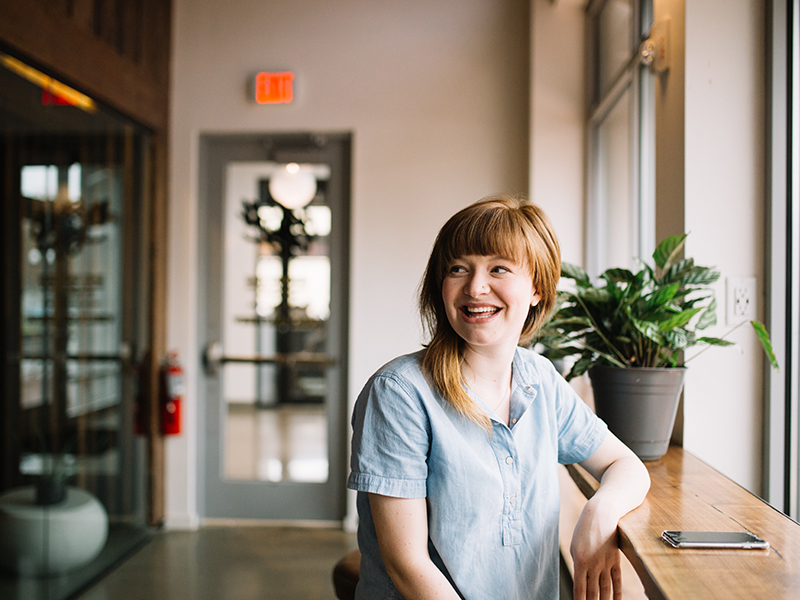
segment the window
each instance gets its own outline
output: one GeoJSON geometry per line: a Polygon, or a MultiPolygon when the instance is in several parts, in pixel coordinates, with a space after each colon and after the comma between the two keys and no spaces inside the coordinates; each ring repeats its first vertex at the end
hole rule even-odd
{"type": "Polygon", "coordinates": [[[800,407],[798,403],[798,358],[800,354],[800,217],[800,0],[772,0],[771,7],[769,94],[768,102],[771,134],[767,150],[769,165],[769,200],[768,240],[769,244],[767,326],[772,333],[773,346],[781,368],[780,372],[772,371],[768,374],[765,418],[764,495],[771,504],[796,519],[800,514],[800,442],[800,407]]]}
{"type": "Polygon", "coordinates": [[[635,257],[650,257],[655,246],[655,183],[654,176],[655,152],[654,139],[655,117],[653,92],[655,80],[640,60],[640,45],[650,28],[653,18],[652,0],[598,0],[590,3],[588,8],[591,87],[590,108],[588,123],[588,236],[586,265],[591,275],[596,275],[609,267],[632,267],[635,257]]]}

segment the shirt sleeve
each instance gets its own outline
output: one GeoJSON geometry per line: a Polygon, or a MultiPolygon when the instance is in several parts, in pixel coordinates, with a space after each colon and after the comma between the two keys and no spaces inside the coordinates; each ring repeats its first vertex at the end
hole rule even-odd
{"type": "Polygon", "coordinates": [[[394,374],[378,374],[369,381],[357,399],[352,418],[353,432],[351,462],[351,473],[348,479],[348,487],[353,490],[400,498],[422,498],[427,496],[427,460],[430,444],[430,427],[428,417],[420,394],[407,382],[394,374]]]}
{"type": "Polygon", "coordinates": [[[558,443],[559,463],[564,464],[578,463],[591,457],[604,441],[608,431],[606,424],[592,411],[560,374],[554,371],[553,376],[556,389],[557,404],[556,409],[558,428],[558,443]]]}

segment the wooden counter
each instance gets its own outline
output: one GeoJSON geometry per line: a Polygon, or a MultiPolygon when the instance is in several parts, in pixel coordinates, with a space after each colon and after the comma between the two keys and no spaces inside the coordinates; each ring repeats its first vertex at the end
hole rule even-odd
{"type": "MultiPolygon", "coordinates": [[[[663,459],[645,463],[651,475],[651,489],[644,504],[621,519],[619,529],[620,548],[633,565],[650,599],[736,599],[800,599],[800,525],[790,519],[689,453],[672,446],[663,459]],[[751,531],[769,542],[769,550],[723,550],[675,549],[661,540],[661,533],[664,529],[719,531],[751,531]]],[[[569,465],[568,472],[585,496],[590,497],[599,484],[578,465],[569,465]]]]}

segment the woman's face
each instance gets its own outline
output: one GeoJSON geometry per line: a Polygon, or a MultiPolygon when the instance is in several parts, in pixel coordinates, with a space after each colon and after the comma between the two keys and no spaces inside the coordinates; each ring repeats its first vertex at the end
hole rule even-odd
{"type": "Polygon", "coordinates": [[[537,304],[541,298],[534,289],[528,266],[506,258],[495,256],[469,255],[455,260],[449,267],[442,284],[442,293],[446,314],[450,324],[471,350],[483,353],[495,350],[512,350],[516,347],[531,305],[537,304]]]}

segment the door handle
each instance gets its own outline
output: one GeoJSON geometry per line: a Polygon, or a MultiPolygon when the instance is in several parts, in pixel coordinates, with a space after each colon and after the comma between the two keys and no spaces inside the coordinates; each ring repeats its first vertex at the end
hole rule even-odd
{"type": "Polygon", "coordinates": [[[223,354],[221,344],[217,341],[213,341],[206,344],[203,355],[203,363],[207,375],[212,376],[217,375],[222,364],[223,354]]]}
{"type": "Polygon", "coordinates": [[[323,353],[300,352],[294,353],[282,353],[270,355],[245,355],[233,356],[225,355],[221,344],[217,341],[207,343],[204,351],[203,358],[206,374],[210,376],[217,375],[222,364],[227,363],[274,364],[286,366],[307,366],[330,367],[336,364],[336,360],[332,357],[323,353]]]}

